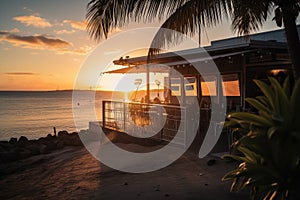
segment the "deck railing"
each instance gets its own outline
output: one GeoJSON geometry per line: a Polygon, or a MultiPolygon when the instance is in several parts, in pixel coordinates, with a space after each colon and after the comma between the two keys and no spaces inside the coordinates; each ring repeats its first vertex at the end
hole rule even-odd
{"type": "Polygon", "coordinates": [[[186,135],[187,131],[186,107],[169,105],[159,104],[151,104],[131,102],[109,101],[103,101],[102,106],[102,111],[103,127],[106,128],[126,133],[130,135],[134,135],[138,133],[140,137],[147,137],[148,133],[153,133],[151,137],[156,139],[168,141],[172,141],[174,143],[185,146],[187,141],[186,135]]]}

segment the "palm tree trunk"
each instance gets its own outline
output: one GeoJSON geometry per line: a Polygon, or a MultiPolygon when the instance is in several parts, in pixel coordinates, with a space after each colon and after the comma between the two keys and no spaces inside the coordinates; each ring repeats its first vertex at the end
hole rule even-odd
{"type": "Polygon", "coordinates": [[[300,46],[299,37],[295,20],[295,14],[288,9],[282,9],[283,15],[283,20],[285,31],[287,41],[288,49],[292,63],[292,66],[294,70],[295,78],[298,79],[296,78],[300,77],[300,46]]]}

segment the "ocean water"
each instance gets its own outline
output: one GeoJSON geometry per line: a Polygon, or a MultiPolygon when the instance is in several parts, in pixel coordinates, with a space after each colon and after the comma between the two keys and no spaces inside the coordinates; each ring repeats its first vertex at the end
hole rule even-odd
{"type": "Polygon", "coordinates": [[[53,135],[53,127],[56,127],[57,132],[61,130],[66,130],[69,132],[77,131],[88,128],[88,121],[95,121],[95,116],[93,116],[85,109],[91,107],[95,110],[97,120],[101,120],[101,108],[102,100],[109,100],[113,98],[115,100],[124,100],[124,94],[120,92],[98,91],[96,93],[93,91],[76,91],[77,97],[73,108],[72,98],[73,92],[71,91],[30,92],[7,92],[2,91],[0,94],[0,140],[7,140],[12,137],[18,137],[23,135],[31,139],[35,139],[46,136],[47,134],[52,133],[53,135]],[[80,117],[75,126],[73,111],[81,113],[80,117]]]}

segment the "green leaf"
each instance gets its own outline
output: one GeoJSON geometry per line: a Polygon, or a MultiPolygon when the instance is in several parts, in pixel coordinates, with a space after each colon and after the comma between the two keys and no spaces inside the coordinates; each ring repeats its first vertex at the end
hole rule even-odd
{"type": "Polygon", "coordinates": [[[233,170],[225,174],[222,179],[223,181],[227,181],[230,180],[235,179],[237,174],[238,174],[239,170],[240,169],[237,169],[233,170]]]}
{"type": "Polygon", "coordinates": [[[270,127],[267,132],[267,135],[270,140],[274,134],[275,134],[278,129],[278,127],[270,127]]]}
{"type": "Polygon", "coordinates": [[[285,80],[283,84],[283,89],[287,97],[290,97],[291,93],[290,95],[291,88],[290,84],[290,80],[289,75],[285,80]]]}
{"type": "Polygon", "coordinates": [[[247,163],[253,163],[251,164],[258,163],[258,159],[261,158],[261,157],[254,152],[247,148],[242,146],[238,146],[237,148],[240,152],[244,154],[245,158],[247,163]]]}
{"type": "Polygon", "coordinates": [[[266,97],[267,98],[269,103],[270,103],[271,108],[275,110],[274,95],[274,93],[268,85],[262,81],[258,80],[254,80],[254,81],[256,84],[260,89],[266,97]]]}
{"type": "Polygon", "coordinates": [[[230,116],[230,118],[235,118],[239,119],[243,121],[246,121],[253,124],[258,126],[265,127],[273,126],[273,121],[271,119],[267,119],[258,115],[250,113],[242,112],[235,112],[237,113],[232,113],[230,116]]]}
{"type": "Polygon", "coordinates": [[[259,113],[259,117],[260,116],[268,120],[271,119],[272,119],[272,117],[273,111],[272,113],[268,113],[263,111],[260,111],[259,113]]]}
{"type": "Polygon", "coordinates": [[[285,92],[278,81],[274,78],[273,77],[269,77],[269,81],[270,81],[273,88],[275,92],[274,101],[275,101],[276,109],[277,113],[284,117],[284,118],[290,115],[290,107],[288,98],[285,92]]]}
{"type": "Polygon", "coordinates": [[[272,113],[271,118],[275,121],[280,122],[284,122],[284,117],[277,113],[272,113]]]}
{"type": "Polygon", "coordinates": [[[232,192],[239,181],[239,178],[235,178],[231,186],[230,191],[232,192]]]}
{"type": "Polygon", "coordinates": [[[246,101],[260,112],[261,111],[268,113],[270,113],[271,112],[268,107],[267,107],[258,100],[253,98],[246,98],[245,101],[246,101]]]}
{"type": "Polygon", "coordinates": [[[226,154],[224,155],[220,158],[225,159],[232,159],[237,161],[244,162],[248,161],[245,157],[241,156],[234,155],[230,154],[226,154]]]}
{"type": "Polygon", "coordinates": [[[269,108],[269,109],[272,108],[272,107],[267,97],[265,96],[259,96],[255,98],[262,102],[265,106],[269,108]]]}
{"type": "Polygon", "coordinates": [[[290,93],[288,80],[286,79],[282,88],[278,81],[273,78],[269,78],[271,87],[261,81],[256,81],[257,85],[261,88],[266,96],[260,96],[255,99],[251,98],[246,99],[248,103],[258,110],[258,114],[241,112],[235,113],[231,113],[228,119],[233,124],[241,130],[247,130],[247,134],[234,143],[233,148],[233,155],[227,155],[223,158],[230,158],[241,162],[240,166],[223,177],[224,180],[233,180],[232,188],[239,190],[247,188],[251,191],[251,198],[282,199],[287,199],[286,192],[296,185],[300,184],[299,180],[300,156],[300,78],[296,83],[294,89],[290,93]]]}

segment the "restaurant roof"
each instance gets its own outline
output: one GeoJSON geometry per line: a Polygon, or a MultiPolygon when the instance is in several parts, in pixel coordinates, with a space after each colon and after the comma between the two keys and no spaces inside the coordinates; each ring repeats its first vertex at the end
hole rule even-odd
{"type": "MultiPolygon", "coordinates": [[[[155,56],[151,59],[151,63],[156,64],[156,65],[151,65],[151,71],[156,72],[167,72],[168,68],[167,66],[190,64],[196,62],[220,58],[235,55],[248,53],[255,50],[260,49],[287,49],[284,29],[279,30],[271,31],[254,34],[244,37],[244,36],[225,39],[214,41],[211,42],[211,45],[203,48],[196,48],[184,50],[173,52],[161,53],[155,56]],[[157,65],[158,64],[164,64],[162,65],[157,65]]],[[[126,68],[118,69],[105,72],[106,73],[141,73],[146,71],[147,56],[140,56],[142,57],[126,58],[120,58],[119,60],[115,60],[113,64],[127,66],[126,68]]],[[[297,25],[298,33],[300,33],[300,25],[297,25]]]]}

